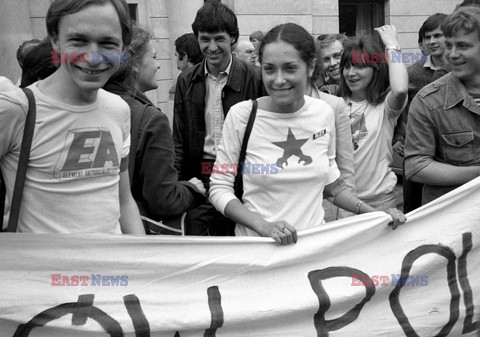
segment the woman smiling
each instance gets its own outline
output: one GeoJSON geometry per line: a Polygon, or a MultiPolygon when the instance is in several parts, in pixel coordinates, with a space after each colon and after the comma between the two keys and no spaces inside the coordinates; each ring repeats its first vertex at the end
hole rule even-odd
{"type": "MultiPolygon", "coordinates": [[[[267,236],[282,244],[296,243],[297,230],[320,225],[324,222],[324,211],[322,207],[323,194],[334,197],[334,204],[358,214],[377,210],[362,202],[345,189],[345,185],[339,177],[339,173],[335,160],[335,124],[333,111],[327,103],[304,95],[307,83],[313,72],[315,61],[315,47],[313,38],[304,28],[292,23],[277,26],[267,33],[259,48],[259,58],[262,68],[262,77],[269,96],[258,98],[258,111],[251,132],[244,162],[262,167],[275,165],[277,170],[243,173],[243,203],[232,193],[236,173],[211,174],[210,202],[221,212],[236,222],[236,235],[267,236]]],[[[246,127],[253,105],[253,101],[243,101],[231,108],[226,118],[216,164],[220,167],[225,164],[237,163],[246,127]]],[[[394,228],[406,220],[405,216],[397,210],[389,210],[394,228]]]]}

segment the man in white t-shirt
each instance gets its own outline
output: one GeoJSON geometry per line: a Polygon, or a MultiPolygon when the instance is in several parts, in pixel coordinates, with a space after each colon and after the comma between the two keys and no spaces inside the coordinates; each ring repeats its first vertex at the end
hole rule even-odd
{"type": "MultiPolygon", "coordinates": [[[[124,0],[95,1],[79,0],[55,0],[49,8],[46,19],[48,35],[56,52],[51,61],[60,61],[60,67],[54,74],[30,86],[36,98],[37,114],[17,232],[49,233],[120,233],[145,234],[136,205],[130,193],[127,168],[127,161],[130,143],[130,115],[128,105],[119,97],[100,89],[118,68],[124,48],[130,41],[130,23],[128,7],[124,0]]],[[[25,95],[5,78],[0,78],[0,166],[6,182],[7,198],[11,200],[28,104],[25,95]]]]}

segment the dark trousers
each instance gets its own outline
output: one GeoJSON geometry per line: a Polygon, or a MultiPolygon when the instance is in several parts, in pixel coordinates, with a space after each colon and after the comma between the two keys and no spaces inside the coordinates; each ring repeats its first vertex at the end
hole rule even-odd
{"type": "MultiPolygon", "coordinates": [[[[207,199],[204,203],[188,211],[186,217],[186,235],[209,236],[234,236],[235,223],[231,220],[225,217],[219,212],[214,207],[207,199]]],[[[202,174],[197,177],[204,183],[204,185],[207,191],[209,190],[210,174],[202,174]]]]}
{"type": "Polygon", "coordinates": [[[422,206],[422,198],[423,184],[411,181],[406,178],[405,174],[405,170],[403,170],[403,199],[404,213],[410,212],[422,206]]]}

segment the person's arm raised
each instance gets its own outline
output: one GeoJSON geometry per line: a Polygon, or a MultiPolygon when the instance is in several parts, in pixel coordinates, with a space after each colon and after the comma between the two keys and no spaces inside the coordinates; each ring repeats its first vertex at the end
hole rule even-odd
{"type": "Polygon", "coordinates": [[[401,56],[401,51],[398,43],[396,26],[389,25],[385,25],[375,29],[379,34],[388,54],[387,60],[389,72],[389,80],[391,91],[391,93],[388,97],[388,106],[393,110],[399,110],[404,106],[408,93],[408,75],[406,67],[401,56]]]}

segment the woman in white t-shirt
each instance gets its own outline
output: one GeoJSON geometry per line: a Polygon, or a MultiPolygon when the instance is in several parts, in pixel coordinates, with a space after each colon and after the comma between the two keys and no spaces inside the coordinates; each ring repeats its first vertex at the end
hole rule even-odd
{"type": "MultiPolygon", "coordinates": [[[[312,75],[315,61],[315,48],[313,38],[304,28],[292,23],[278,25],[267,33],[259,48],[259,57],[262,67],[262,77],[269,96],[259,98],[257,115],[252,129],[247,148],[243,173],[243,204],[234,194],[233,187],[240,150],[253,102],[243,101],[233,106],[225,118],[221,142],[211,177],[210,192],[210,202],[227,217],[236,222],[236,235],[267,236],[282,244],[296,243],[297,230],[319,225],[324,222],[324,212],[322,206],[323,194],[334,197],[334,204],[357,214],[376,211],[376,209],[362,202],[346,190],[335,161],[335,121],[332,108],[325,102],[304,95],[308,79],[312,75]]],[[[393,227],[405,222],[406,218],[400,211],[392,209],[386,213],[391,214],[393,227]]]]}
{"type": "Polygon", "coordinates": [[[392,162],[392,141],[394,130],[397,120],[407,103],[408,77],[406,68],[402,61],[400,48],[397,41],[397,32],[395,27],[387,25],[374,29],[379,33],[383,43],[386,47],[385,52],[370,37],[362,37],[345,41],[341,62],[340,92],[347,105],[347,109],[350,119],[354,152],[354,157],[356,196],[373,207],[383,210],[395,207],[395,188],[397,181],[396,177],[390,166],[392,162]]]}

